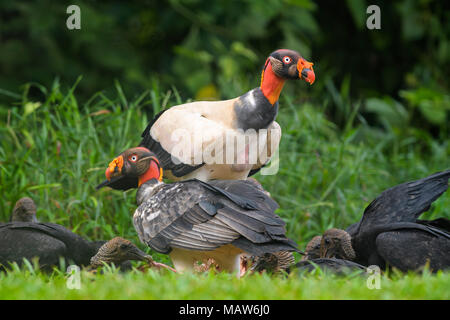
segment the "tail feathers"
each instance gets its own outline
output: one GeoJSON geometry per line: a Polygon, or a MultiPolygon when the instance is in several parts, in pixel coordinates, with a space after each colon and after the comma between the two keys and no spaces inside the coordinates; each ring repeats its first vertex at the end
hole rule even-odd
{"type": "Polygon", "coordinates": [[[261,243],[273,240],[286,240],[285,234],[286,230],[284,226],[284,222],[280,219],[280,223],[277,225],[269,225],[258,219],[241,213],[229,207],[225,207],[218,210],[216,217],[218,219],[225,223],[237,231],[246,238],[256,243],[261,243]]]}
{"type": "Polygon", "coordinates": [[[244,198],[253,200],[257,204],[259,209],[264,211],[273,212],[279,207],[277,203],[272,199],[268,195],[261,185],[255,180],[218,180],[207,182],[210,184],[218,188],[220,188],[226,191],[240,196],[244,198]]]}
{"type": "Polygon", "coordinates": [[[217,187],[209,183],[204,182],[200,180],[194,179],[191,181],[195,181],[214,193],[218,193],[224,196],[233,202],[237,205],[244,209],[251,210],[257,210],[258,208],[257,203],[251,199],[242,197],[242,196],[227,191],[219,187],[217,187]]]}

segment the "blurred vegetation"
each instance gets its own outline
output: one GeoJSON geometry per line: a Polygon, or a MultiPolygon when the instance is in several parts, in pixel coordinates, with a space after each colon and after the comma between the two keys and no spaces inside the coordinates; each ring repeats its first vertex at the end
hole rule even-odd
{"type": "MultiPolygon", "coordinates": [[[[106,95],[114,94],[114,80],[119,80],[128,96],[133,97],[150,88],[163,93],[175,86],[183,98],[214,99],[235,97],[258,85],[261,67],[267,55],[275,49],[283,47],[297,50],[307,59],[314,62],[317,78],[315,85],[301,92],[300,102],[307,101],[329,104],[326,116],[341,128],[346,124],[354,109],[358,108],[358,117],[379,129],[393,130],[398,134],[412,136],[418,142],[431,138],[447,139],[450,108],[449,88],[450,70],[450,13],[448,2],[427,0],[375,1],[381,9],[381,30],[366,29],[366,6],[374,3],[363,0],[331,1],[293,0],[239,1],[218,0],[213,2],[198,0],[140,1],[135,0],[83,1],[43,1],[13,1],[0,3],[0,115],[5,116],[5,109],[20,96],[25,83],[32,82],[49,87],[57,77],[63,84],[73,84],[79,75],[83,76],[77,88],[78,97],[85,100],[102,89],[106,95]],[[78,4],[81,9],[81,30],[68,30],[65,23],[68,16],[66,9],[69,4],[78,4]]],[[[44,101],[41,91],[31,86],[29,95],[37,101],[44,101]]],[[[294,86],[288,86],[287,91],[301,90],[294,86]]]]}

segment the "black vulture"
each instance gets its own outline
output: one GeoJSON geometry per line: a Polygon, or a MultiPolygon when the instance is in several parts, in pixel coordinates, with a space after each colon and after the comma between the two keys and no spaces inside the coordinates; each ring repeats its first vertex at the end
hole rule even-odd
{"type": "Polygon", "coordinates": [[[351,245],[351,240],[349,235],[345,233],[345,231],[337,229],[329,229],[321,236],[314,236],[307,245],[305,251],[305,255],[302,260],[289,268],[289,271],[297,270],[298,271],[312,271],[317,267],[326,272],[331,272],[337,274],[346,274],[358,270],[365,270],[364,266],[351,261],[355,255],[351,245]]]}
{"type": "Polygon", "coordinates": [[[108,241],[99,241],[89,242],[78,235],[59,225],[51,223],[38,223],[36,216],[36,206],[31,198],[21,198],[15,205],[11,218],[11,222],[0,224],[0,268],[8,267],[10,262],[15,262],[21,265],[24,258],[30,260],[36,257],[42,270],[51,270],[51,266],[58,266],[61,258],[66,259],[66,263],[74,263],[78,265],[94,268],[101,266],[105,263],[113,263],[123,270],[131,269],[130,260],[146,260],[153,267],[174,270],[169,267],[153,261],[151,257],[140,250],[128,240],[118,237],[108,241]]]}
{"type": "Polygon", "coordinates": [[[450,268],[450,220],[443,218],[430,221],[417,219],[421,214],[429,209],[432,203],[442,195],[448,189],[448,180],[450,176],[450,169],[443,172],[439,172],[422,179],[401,184],[384,191],[365,209],[362,219],[357,223],[346,228],[352,239],[352,245],[356,254],[355,261],[364,265],[377,265],[384,269],[387,262],[392,266],[404,271],[409,270],[417,270],[428,262],[432,271],[450,268]]]}
{"type": "Polygon", "coordinates": [[[354,252],[351,247],[351,241],[350,237],[345,231],[337,229],[329,229],[321,236],[316,236],[306,245],[305,254],[301,261],[295,264],[292,253],[288,252],[267,253],[259,257],[251,257],[252,266],[250,270],[256,272],[266,271],[270,273],[276,273],[282,271],[289,273],[295,270],[300,271],[312,271],[317,267],[324,271],[339,274],[346,274],[358,270],[364,270],[365,267],[357,263],[349,261],[355,257],[354,252]]]}
{"type": "Polygon", "coordinates": [[[356,256],[355,252],[352,247],[351,238],[349,234],[345,231],[340,229],[333,228],[325,231],[321,238],[320,253],[320,258],[332,258],[348,260],[354,260],[356,256]]]}
{"type": "Polygon", "coordinates": [[[122,265],[130,260],[145,261],[149,263],[153,267],[160,268],[164,268],[176,272],[173,268],[160,263],[155,262],[150,255],[147,254],[135,246],[132,242],[121,237],[115,237],[107,242],[99,248],[98,252],[90,259],[90,264],[91,268],[95,268],[103,266],[104,263],[113,263],[118,266],[122,265]]]}

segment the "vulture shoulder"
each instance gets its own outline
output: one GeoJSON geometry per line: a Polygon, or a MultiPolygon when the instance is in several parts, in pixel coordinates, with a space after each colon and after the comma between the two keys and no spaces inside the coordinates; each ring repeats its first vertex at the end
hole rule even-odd
{"type": "Polygon", "coordinates": [[[35,256],[39,258],[41,266],[58,265],[60,256],[79,265],[89,265],[90,259],[97,251],[100,245],[99,242],[90,242],[78,235],[60,225],[51,223],[17,222],[12,222],[0,225],[0,260],[21,261],[23,257],[30,259],[35,256]]]}
{"type": "Polygon", "coordinates": [[[219,158],[224,152],[223,147],[226,135],[239,135],[235,130],[235,114],[233,106],[236,99],[221,101],[202,101],[189,103],[172,107],[158,114],[149,124],[142,134],[142,140],[140,145],[152,150],[157,156],[164,170],[168,171],[176,177],[182,177],[194,171],[205,164],[203,157],[205,151],[214,154],[214,158],[219,158]]]}

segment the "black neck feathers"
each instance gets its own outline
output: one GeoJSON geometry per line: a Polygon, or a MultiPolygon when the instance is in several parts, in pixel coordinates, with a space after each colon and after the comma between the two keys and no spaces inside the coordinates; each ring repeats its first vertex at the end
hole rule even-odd
{"type": "Polygon", "coordinates": [[[235,103],[234,108],[236,115],[236,127],[243,130],[252,129],[258,130],[260,129],[267,128],[276,118],[278,111],[278,101],[273,106],[266,98],[259,87],[254,89],[253,89],[241,96],[235,103]]]}

